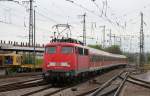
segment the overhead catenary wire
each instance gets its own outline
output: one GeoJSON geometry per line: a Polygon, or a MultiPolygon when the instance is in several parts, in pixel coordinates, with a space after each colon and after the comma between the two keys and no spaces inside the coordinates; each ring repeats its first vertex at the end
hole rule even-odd
{"type": "MultiPolygon", "coordinates": [[[[36,11],[37,15],[42,16],[42,18],[46,18],[46,19],[55,23],[59,23],[57,21],[52,18],[49,17],[44,14],[43,14],[40,12],[36,11]]],[[[48,31],[48,30],[40,28],[37,29],[48,31]]],[[[24,28],[26,25],[24,21],[24,28]]],[[[17,27],[21,27],[19,26],[17,26],[17,23],[16,25],[17,27]]],[[[26,20],[28,18],[27,16],[26,20]]],[[[44,21],[42,20],[41,20],[39,21],[44,21]]],[[[22,28],[23,28],[23,26],[21,26],[22,28]]],[[[38,18],[37,20],[39,20],[38,18]]],[[[11,25],[13,25],[12,23],[11,25]]],[[[20,5],[21,5],[21,4],[20,3],[20,5]]],[[[4,22],[3,21],[3,23],[4,23],[4,22]]],[[[18,24],[18,25],[19,25],[19,24],[18,24]]]]}
{"type": "MultiPolygon", "coordinates": [[[[55,22],[55,23],[58,23],[58,22],[56,22],[57,21],[49,17],[48,17],[45,15],[37,11],[36,11],[36,13],[45,18],[47,18],[49,20],[55,22]]],[[[18,13],[18,16],[22,15],[22,14],[18,13]],[[20,14],[20,15],[19,15],[20,14]]],[[[9,7],[7,7],[8,9],[9,7]]],[[[21,13],[22,11],[20,11],[21,13]]],[[[20,4],[22,6],[22,5],[20,4]]],[[[4,5],[5,6],[5,5],[4,5]]],[[[6,7],[5,8],[6,8],[6,7]]]]}
{"type": "Polygon", "coordinates": [[[95,13],[95,11],[91,10],[90,10],[82,5],[75,2],[71,0],[65,0],[81,8],[94,15],[99,17],[103,20],[106,21],[114,26],[118,26],[118,27],[122,28],[124,27],[120,26],[113,21],[109,19],[109,18],[105,16],[105,17],[100,16],[99,14],[95,13]]]}
{"type": "Polygon", "coordinates": [[[57,21],[49,17],[48,17],[45,15],[37,11],[36,12],[36,13],[45,18],[46,18],[51,21],[55,23],[59,23],[57,21]]]}
{"type": "MultiPolygon", "coordinates": [[[[36,13],[45,18],[49,20],[50,21],[54,22],[55,23],[59,23],[57,21],[52,18],[49,17],[37,11],[36,12],[36,13]]],[[[13,2],[17,4],[18,4],[23,7],[25,8],[27,7],[22,6],[24,5],[19,3],[21,2],[13,2]]],[[[7,8],[9,8],[8,6],[7,8]]],[[[22,12],[21,10],[20,12],[22,12]]],[[[5,5],[4,4],[4,6],[5,6],[5,5]]]]}
{"type": "MultiPolygon", "coordinates": [[[[57,12],[56,11],[50,10],[47,8],[43,6],[42,7],[36,7],[39,8],[39,9],[41,12],[44,12],[46,14],[54,15],[55,14],[55,15],[60,17],[61,16],[61,17],[64,16],[64,14],[61,8],[59,8],[59,6],[56,7],[54,8],[57,8],[58,10],[57,12]],[[62,14],[57,13],[58,11],[61,12],[62,14]],[[53,13],[53,14],[52,14],[53,13]],[[62,15],[63,14],[63,15],[62,15]]],[[[36,3],[37,6],[40,6],[39,4],[40,2],[36,3]]],[[[52,6],[54,6],[53,4],[52,6]]]]}
{"type": "Polygon", "coordinates": [[[96,0],[91,0],[89,1],[93,1],[94,4],[97,8],[100,13],[101,13],[100,16],[102,16],[102,13],[103,11],[95,1],[96,0]]]}
{"type": "MultiPolygon", "coordinates": [[[[121,28],[125,28],[120,24],[120,21],[118,25],[118,22],[114,21],[109,18],[108,18],[107,14],[108,6],[108,1],[106,0],[101,2],[103,3],[103,6],[101,12],[101,19],[102,17],[105,21],[109,21],[108,22],[121,28]]],[[[96,4],[95,0],[91,0],[96,6],[98,9],[100,8],[98,4],[96,4]]]]}
{"type": "MultiPolygon", "coordinates": [[[[123,15],[121,15],[119,14],[120,16],[119,17],[117,16],[117,18],[115,18],[115,23],[114,24],[116,23],[116,24],[118,27],[125,28],[126,26],[125,26],[125,23],[127,23],[127,21],[124,21],[124,25],[123,24],[122,25],[120,21],[122,21],[122,18],[123,16],[128,16],[134,13],[137,13],[139,11],[139,9],[135,9],[135,10],[123,14],[123,15]],[[120,18],[120,19],[118,19],[118,18],[120,18]],[[119,23],[118,20],[119,20],[119,23]],[[116,20],[117,19],[117,21],[116,20]]],[[[105,1],[102,1],[104,3],[103,5],[106,5],[107,7],[106,10],[107,10],[108,7],[108,1],[106,0],[105,1]],[[105,3],[107,3],[105,4],[105,3]]],[[[96,0],[91,0],[95,4],[98,5],[98,4],[96,4],[96,0]]],[[[110,23],[114,23],[111,20],[108,20],[110,23]]],[[[144,9],[144,8],[147,8],[144,6],[144,7],[142,7],[144,9]]],[[[96,6],[98,8],[99,6],[96,6]]],[[[102,10],[102,13],[103,13],[103,10],[102,10]]],[[[149,5],[148,3],[147,5],[149,5]]],[[[104,6],[103,6],[104,7],[104,6]]],[[[113,16],[113,15],[112,15],[113,16]]]]}
{"type": "MultiPolygon", "coordinates": [[[[27,26],[25,22],[25,20],[23,21],[24,23],[22,25],[14,23],[15,22],[11,22],[11,23],[0,20],[0,23],[11,25],[14,27],[16,27],[21,29],[27,26]]],[[[43,30],[47,31],[49,30],[37,27],[38,30],[43,30]]],[[[16,17],[17,15],[17,19],[19,17],[23,17],[18,14],[21,14],[19,13],[14,16],[16,17]]],[[[29,19],[27,18],[29,17],[25,18],[24,16],[24,19],[29,19]]],[[[9,7],[8,7],[6,8],[11,8],[9,7]]],[[[4,6],[4,8],[5,8],[5,7],[4,6]]]]}

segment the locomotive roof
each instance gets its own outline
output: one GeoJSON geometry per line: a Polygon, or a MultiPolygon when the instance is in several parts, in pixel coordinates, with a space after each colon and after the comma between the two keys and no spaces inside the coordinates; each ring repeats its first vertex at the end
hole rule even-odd
{"type": "Polygon", "coordinates": [[[51,46],[55,45],[53,46],[58,45],[62,45],[75,46],[84,48],[89,49],[90,54],[95,54],[105,56],[119,58],[126,58],[126,56],[117,54],[110,53],[105,51],[100,50],[89,47],[78,44],[74,43],[62,42],[52,42],[46,45],[47,46],[51,46]]]}
{"type": "Polygon", "coordinates": [[[56,38],[53,39],[49,42],[61,42],[72,43],[77,44],[84,45],[84,43],[78,40],[71,38],[64,38],[64,37],[60,39],[56,38]]]}

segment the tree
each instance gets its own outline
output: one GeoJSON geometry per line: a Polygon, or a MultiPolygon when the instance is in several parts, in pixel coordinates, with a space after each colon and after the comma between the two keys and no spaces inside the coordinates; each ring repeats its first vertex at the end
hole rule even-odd
{"type": "Polygon", "coordinates": [[[100,45],[88,45],[88,47],[94,48],[99,50],[103,50],[102,46],[100,45]]]}
{"type": "Polygon", "coordinates": [[[113,45],[111,46],[104,49],[104,50],[111,53],[118,54],[122,54],[122,52],[119,46],[117,45],[113,45]]]}
{"type": "Polygon", "coordinates": [[[96,49],[105,51],[111,53],[118,54],[122,54],[123,53],[118,45],[113,45],[109,47],[107,47],[103,49],[101,45],[88,45],[89,47],[94,48],[96,49]]]}

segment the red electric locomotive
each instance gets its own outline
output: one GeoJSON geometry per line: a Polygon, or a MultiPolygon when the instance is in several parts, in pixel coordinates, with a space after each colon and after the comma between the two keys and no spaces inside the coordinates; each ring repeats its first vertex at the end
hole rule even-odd
{"type": "Polygon", "coordinates": [[[83,78],[90,73],[96,72],[100,72],[101,70],[105,68],[109,68],[115,66],[126,65],[127,63],[126,57],[122,55],[119,55],[113,54],[95,49],[87,47],[88,46],[83,46],[83,43],[70,39],[56,40],[56,39],[54,40],[45,46],[44,60],[43,69],[43,74],[45,79],[50,82],[53,81],[51,82],[62,80],[69,80],[69,81],[73,79],[83,78]]]}

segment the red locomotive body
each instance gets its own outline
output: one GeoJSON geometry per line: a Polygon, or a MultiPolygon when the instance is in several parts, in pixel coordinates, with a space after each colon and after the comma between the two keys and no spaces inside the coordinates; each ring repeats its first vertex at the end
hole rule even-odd
{"type": "Polygon", "coordinates": [[[55,81],[61,78],[61,79],[65,79],[67,78],[70,80],[74,78],[79,78],[89,74],[89,73],[94,72],[98,72],[102,69],[111,67],[116,66],[122,65],[126,65],[127,63],[126,57],[122,55],[119,55],[113,54],[95,49],[80,45],[80,44],[64,42],[51,42],[45,46],[44,61],[43,69],[44,77],[47,80],[51,81],[55,81]]]}
{"type": "Polygon", "coordinates": [[[64,71],[64,72],[68,71],[73,70],[75,69],[76,57],[75,50],[73,46],[73,44],[59,43],[55,43],[47,45],[45,49],[46,51],[45,50],[44,61],[44,70],[53,70],[64,71]]]}

